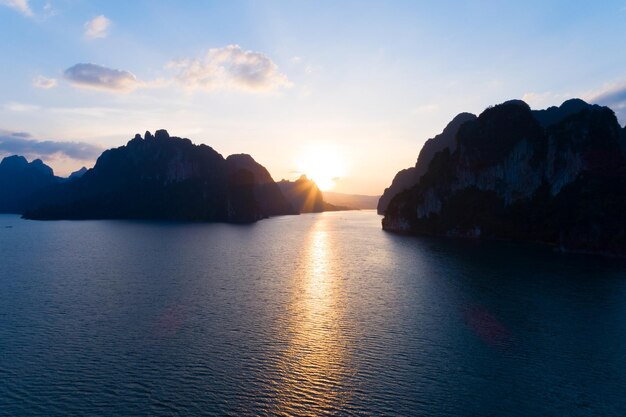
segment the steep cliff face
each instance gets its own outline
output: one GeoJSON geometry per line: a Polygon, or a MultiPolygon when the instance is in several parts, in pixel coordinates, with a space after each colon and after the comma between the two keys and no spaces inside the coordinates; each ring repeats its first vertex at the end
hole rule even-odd
{"type": "Polygon", "coordinates": [[[391,185],[385,190],[378,203],[377,210],[379,214],[383,214],[392,198],[399,193],[416,185],[422,175],[427,172],[429,163],[437,153],[447,148],[453,151],[456,149],[456,135],[461,126],[468,121],[474,120],[476,116],[470,113],[460,113],[448,124],[441,134],[437,135],[433,138],[427,140],[420,152],[415,166],[399,171],[394,178],[391,185]]]}
{"type": "Polygon", "coordinates": [[[575,99],[538,116],[522,101],[511,101],[485,110],[476,120],[465,123],[457,132],[457,150],[444,149],[433,158],[426,173],[416,186],[399,194],[391,201],[383,222],[383,229],[404,233],[534,240],[557,244],[567,249],[626,254],[625,230],[626,224],[626,158],[621,137],[623,133],[612,111],[606,107],[592,106],[575,99]]]}
{"type": "Polygon", "coordinates": [[[38,208],[25,212],[24,217],[34,219],[83,219],[114,218],[175,219],[210,221],[251,222],[272,215],[294,213],[280,193],[268,172],[248,155],[237,155],[228,160],[207,145],[195,145],[188,139],[172,137],[164,130],[159,130],[153,135],[146,131],[144,139],[137,135],[124,146],[106,151],[99,157],[93,169],[88,170],[80,177],[50,188],[41,200],[38,208]]]}
{"type": "Polygon", "coordinates": [[[37,194],[44,188],[58,182],[59,178],[55,177],[51,168],[38,159],[29,163],[24,157],[15,155],[4,158],[0,163],[0,213],[21,213],[29,208],[34,204],[37,194]]]}

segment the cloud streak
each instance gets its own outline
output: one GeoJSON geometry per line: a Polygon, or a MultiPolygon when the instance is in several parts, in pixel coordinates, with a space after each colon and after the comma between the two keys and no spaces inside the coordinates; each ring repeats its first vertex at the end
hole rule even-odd
{"type": "Polygon", "coordinates": [[[48,78],[43,76],[38,76],[33,79],[32,84],[35,87],[43,89],[50,89],[56,87],[58,83],[56,79],[52,78],[48,78]]]}
{"type": "Polygon", "coordinates": [[[108,31],[111,25],[111,21],[103,15],[99,15],[84,24],[85,32],[85,36],[90,39],[105,38],[108,36],[108,31]]]}
{"type": "Polygon", "coordinates": [[[73,159],[83,161],[96,159],[101,153],[103,149],[98,146],[83,142],[67,142],[48,140],[37,140],[32,138],[28,133],[22,132],[9,132],[0,130],[0,153],[23,155],[30,159],[37,158],[41,159],[62,156],[73,159]]]}
{"type": "Polygon", "coordinates": [[[28,17],[33,17],[34,14],[29,4],[29,0],[0,0],[0,5],[8,7],[13,9],[28,17]]]}
{"type": "Polygon", "coordinates": [[[229,45],[225,47],[209,49],[207,53],[203,58],[195,59],[183,59],[170,62],[166,67],[176,71],[175,79],[186,89],[210,91],[219,90],[238,90],[254,92],[264,92],[273,91],[283,87],[292,86],[286,75],[280,72],[277,65],[267,56],[263,53],[243,50],[239,45],[229,45]]]}
{"type": "Polygon", "coordinates": [[[76,87],[94,89],[115,92],[130,92],[141,86],[135,75],[128,71],[114,69],[91,63],[79,63],[65,70],[64,74],[64,78],[76,87]]]}
{"type": "Polygon", "coordinates": [[[592,97],[591,100],[599,104],[606,105],[613,108],[618,109],[622,109],[626,108],[626,83],[622,84],[617,84],[609,87],[592,97]]]}

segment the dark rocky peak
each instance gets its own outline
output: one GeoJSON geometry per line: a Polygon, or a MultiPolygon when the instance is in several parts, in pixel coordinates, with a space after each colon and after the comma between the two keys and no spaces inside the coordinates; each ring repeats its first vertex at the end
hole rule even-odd
{"type": "Polygon", "coordinates": [[[4,173],[9,173],[18,174],[27,172],[44,177],[53,177],[54,175],[52,168],[43,163],[40,159],[36,159],[29,163],[25,157],[16,155],[5,157],[0,164],[0,171],[4,173]]]}
{"type": "Polygon", "coordinates": [[[70,179],[74,179],[82,177],[88,170],[87,168],[83,166],[78,170],[71,173],[68,178],[70,179]]]}
{"type": "Polygon", "coordinates": [[[534,117],[536,118],[543,127],[548,127],[559,123],[568,117],[588,109],[600,108],[596,105],[591,105],[580,99],[576,98],[574,99],[570,99],[562,103],[560,107],[554,106],[550,107],[544,110],[536,110],[532,112],[534,117]]]}
{"type": "Polygon", "coordinates": [[[478,117],[471,113],[463,112],[454,117],[448,124],[441,133],[432,138],[427,140],[420,152],[415,166],[417,170],[418,178],[426,172],[428,165],[436,153],[446,148],[450,148],[451,152],[455,150],[457,145],[456,138],[458,132],[461,126],[465,123],[476,119],[478,117]]]}
{"type": "Polygon", "coordinates": [[[499,105],[493,107],[512,106],[517,106],[530,111],[530,107],[527,103],[522,100],[517,99],[513,99],[504,102],[499,105]]]}
{"type": "Polygon", "coordinates": [[[5,170],[9,170],[24,169],[28,167],[28,162],[25,157],[17,155],[13,155],[4,158],[0,163],[0,169],[5,170]]]}
{"type": "Polygon", "coordinates": [[[155,132],[154,138],[157,140],[166,140],[170,138],[170,136],[166,129],[160,129],[155,132]]]}
{"type": "Polygon", "coordinates": [[[146,140],[150,140],[154,139],[154,136],[148,131],[146,131],[144,135],[144,139],[146,140]]]}
{"type": "Polygon", "coordinates": [[[566,112],[573,114],[574,113],[579,112],[591,106],[592,106],[583,100],[578,98],[574,98],[564,101],[559,108],[561,111],[566,112]]]}
{"type": "Polygon", "coordinates": [[[41,174],[47,176],[54,176],[53,169],[45,164],[43,162],[41,159],[35,159],[29,164],[32,168],[35,172],[36,171],[41,174]]]}
{"type": "Polygon", "coordinates": [[[533,143],[542,140],[544,136],[543,130],[538,121],[534,118],[529,106],[521,100],[513,100],[488,108],[482,112],[476,120],[464,123],[459,130],[457,137],[459,147],[466,157],[474,160],[481,165],[491,165],[501,160],[521,141],[525,139],[533,143]]]}
{"type": "Polygon", "coordinates": [[[235,173],[239,170],[247,170],[253,174],[255,183],[257,184],[274,183],[273,179],[267,169],[257,162],[248,154],[233,154],[226,158],[229,173],[235,173]]]}
{"type": "Polygon", "coordinates": [[[5,213],[20,213],[33,204],[35,193],[39,192],[42,188],[54,183],[58,182],[58,178],[54,176],[53,170],[39,159],[35,160],[30,163],[22,156],[15,155],[3,159],[0,163],[0,212],[5,213]]]}

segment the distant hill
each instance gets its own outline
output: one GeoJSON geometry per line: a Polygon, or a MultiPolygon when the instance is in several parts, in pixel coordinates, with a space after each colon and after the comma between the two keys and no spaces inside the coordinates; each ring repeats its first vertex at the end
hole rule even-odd
{"type": "Polygon", "coordinates": [[[456,147],[440,150],[429,163],[427,171],[414,186],[395,195],[386,209],[382,225],[385,230],[401,233],[539,241],[554,244],[564,249],[626,256],[626,128],[620,126],[612,110],[575,99],[543,111],[532,111],[524,101],[514,100],[486,109],[478,118],[462,123],[456,135],[456,147]]]}
{"type": "Polygon", "coordinates": [[[268,216],[297,213],[284,197],[266,169],[248,155],[233,155],[226,159],[212,148],[204,144],[195,145],[188,139],[170,136],[166,130],[159,130],[153,135],[148,131],[143,138],[138,134],[124,146],[105,151],[98,159],[94,167],[68,181],[50,186],[41,197],[37,207],[25,212],[23,217],[31,219],[87,219],[128,218],[239,222],[252,222],[268,216]]]}
{"type": "Polygon", "coordinates": [[[349,209],[346,207],[342,207],[331,204],[324,200],[324,195],[313,181],[303,175],[295,181],[282,180],[277,183],[283,194],[295,209],[297,211],[301,213],[309,213],[344,210],[349,209]]]}
{"type": "Polygon", "coordinates": [[[83,167],[78,170],[73,172],[69,175],[68,179],[76,179],[81,177],[87,172],[87,168],[83,166],[83,167]]]}
{"type": "Polygon", "coordinates": [[[338,193],[336,192],[326,191],[322,193],[325,201],[336,206],[340,206],[355,209],[376,209],[380,196],[376,196],[352,194],[338,193]]]}
{"type": "Polygon", "coordinates": [[[37,200],[37,194],[47,187],[59,182],[59,178],[54,176],[53,169],[44,164],[41,160],[37,159],[29,163],[24,157],[15,155],[4,158],[0,163],[0,213],[16,213],[20,214],[35,205],[37,200]]]}

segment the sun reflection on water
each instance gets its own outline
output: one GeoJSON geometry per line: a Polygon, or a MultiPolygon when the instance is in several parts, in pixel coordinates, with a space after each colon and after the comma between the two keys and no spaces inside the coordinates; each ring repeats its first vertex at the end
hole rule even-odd
{"type": "Polygon", "coordinates": [[[294,276],[297,282],[294,288],[285,335],[287,346],[281,365],[281,379],[276,388],[276,409],[271,411],[277,414],[288,415],[299,414],[320,415],[341,409],[350,396],[346,389],[345,378],[350,372],[346,357],[346,340],[342,327],[344,311],[338,298],[341,282],[341,275],[334,257],[332,239],[327,230],[324,218],[321,216],[308,238],[303,255],[303,263],[294,276]]]}

